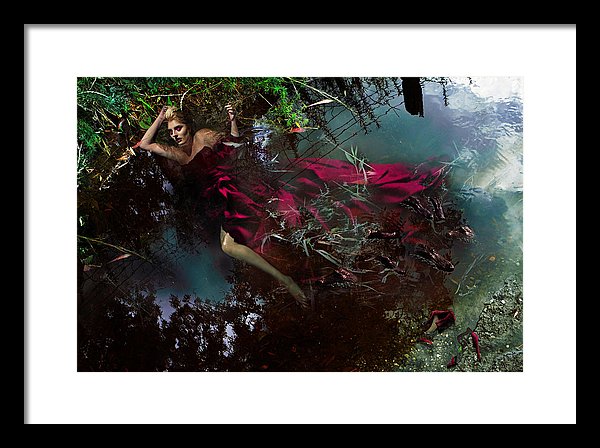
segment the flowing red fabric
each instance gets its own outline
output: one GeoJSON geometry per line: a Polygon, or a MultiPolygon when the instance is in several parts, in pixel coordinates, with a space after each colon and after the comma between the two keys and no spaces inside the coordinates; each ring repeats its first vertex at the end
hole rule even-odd
{"type": "Polygon", "coordinates": [[[411,166],[400,163],[375,163],[365,166],[365,172],[358,172],[355,165],[345,160],[325,158],[302,158],[292,159],[283,166],[285,174],[274,178],[261,177],[260,171],[240,171],[237,167],[238,156],[236,147],[221,143],[212,148],[206,147],[189,163],[182,168],[187,180],[194,183],[211,219],[218,220],[223,229],[231,235],[236,242],[246,245],[260,253],[265,250],[264,237],[272,228],[273,222],[268,211],[273,205],[289,226],[302,226],[302,210],[309,212],[327,229],[327,223],[320,218],[318,210],[311,206],[311,200],[316,198],[326,189],[334,187],[339,191],[350,190],[357,185],[366,185],[368,201],[360,200],[350,194],[340,196],[338,204],[350,219],[359,219],[373,212],[373,203],[378,207],[390,207],[399,205],[409,197],[434,186],[441,180],[442,165],[434,162],[411,166]]]}

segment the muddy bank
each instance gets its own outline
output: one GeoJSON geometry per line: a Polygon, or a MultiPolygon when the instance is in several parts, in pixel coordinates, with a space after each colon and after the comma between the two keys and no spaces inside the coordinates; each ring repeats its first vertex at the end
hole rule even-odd
{"type": "Polygon", "coordinates": [[[404,364],[397,366],[398,371],[419,372],[523,372],[523,290],[522,281],[515,276],[511,276],[495,291],[486,295],[483,299],[475,319],[467,320],[458,318],[455,325],[440,332],[435,332],[424,337],[429,341],[418,341],[404,364]]]}

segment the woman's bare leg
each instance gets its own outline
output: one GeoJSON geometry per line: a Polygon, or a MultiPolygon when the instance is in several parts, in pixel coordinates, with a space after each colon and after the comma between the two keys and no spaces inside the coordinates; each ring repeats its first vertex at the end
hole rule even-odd
{"type": "Polygon", "coordinates": [[[221,229],[220,239],[223,251],[230,256],[236,259],[247,263],[262,270],[270,275],[286,287],[288,291],[296,300],[301,306],[306,307],[309,305],[309,301],[302,290],[291,277],[285,275],[269,263],[262,257],[247,246],[237,243],[228,233],[221,229]]]}

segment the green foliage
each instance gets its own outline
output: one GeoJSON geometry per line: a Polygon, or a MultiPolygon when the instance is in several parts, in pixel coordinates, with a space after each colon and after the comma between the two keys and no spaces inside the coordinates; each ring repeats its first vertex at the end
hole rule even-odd
{"type": "Polygon", "coordinates": [[[103,114],[110,114],[118,116],[129,108],[129,86],[119,81],[113,81],[114,78],[107,78],[103,79],[95,78],[78,78],[77,87],[77,103],[80,108],[93,114],[101,110],[103,114]]]}
{"type": "Polygon", "coordinates": [[[267,103],[268,107],[264,115],[264,119],[275,127],[286,129],[299,126],[305,126],[309,122],[303,111],[305,105],[299,91],[295,87],[293,83],[289,78],[275,77],[267,77],[265,78],[240,78],[236,81],[239,85],[236,90],[246,92],[255,101],[267,103]]]}
{"type": "Polygon", "coordinates": [[[310,121],[304,113],[305,103],[296,85],[288,78],[275,77],[257,78],[253,77],[193,78],[144,77],[132,78],[98,77],[82,77],[77,79],[77,136],[80,153],[78,160],[85,163],[85,170],[78,166],[79,180],[83,183],[94,185],[105,180],[128,148],[134,145],[151,125],[161,107],[168,104],[182,107],[198,119],[198,125],[226,130],[227,123],[223,109],[226,104],[232,104],[238,112],[239,126],[250,126],[256,118],[262,118],[272,126],[284,130],[294,127],[307,125],[310,121]],[[128,128],[125,136],[122,127],[124,119],[128,128]]]}
{"type": "Polygon", "coordinates": [[[93,156],[93,153],[97,148],[101,140],[101,136],[97,133],[89,122],[83,119],[78,119],[77,124],[77,133],[78,137],[83,144],[86,150],[88,150],[93,156]]]}

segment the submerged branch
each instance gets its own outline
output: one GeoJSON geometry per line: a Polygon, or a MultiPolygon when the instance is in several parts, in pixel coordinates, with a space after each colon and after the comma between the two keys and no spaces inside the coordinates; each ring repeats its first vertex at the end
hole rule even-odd
{"type": "Polygon", "coordinates": [[[460,281],[459,282],[456,290],[454,294],[456,295],[460,289],[461,286],[463,282],[466,277],[470,272],[475,265],[477,263],[483,258],[484,254],[480,254],[470,265],[467,269],[462,276],[460,281]]]}
{"type": "Polygon", "coordinates": [[[94,243],[99,244],[110,247],[124,253],[134,255],[146,261],[151,262],[148,258],[134,251],[125,248],[121,246],[111,244],[96,238],[88,237],[81,235],[77,235],[77,239],[78,238],[94,243]]]}
{"type": "Polygon", "coordinates": [[[338,103],[347,109],[355,115],[359,115],[352,107],[348,105],[338,98],[328,93],[308,84],[298,80],[291,78],[287,78],[293,83],[297,83],[318,93],[324,96],[329,99],[338,103]]]}

